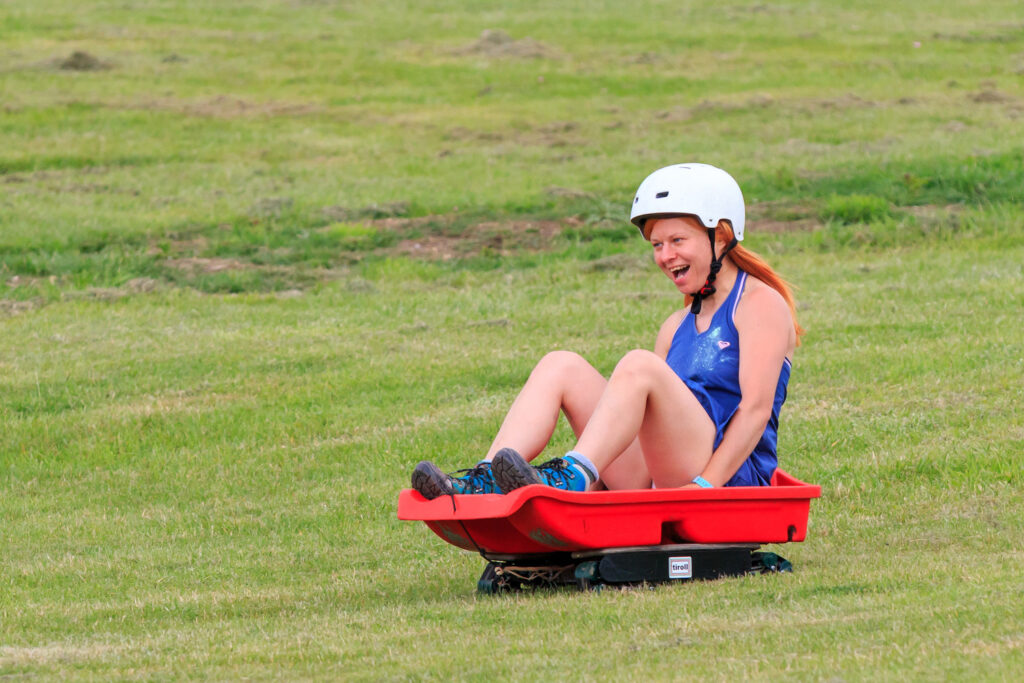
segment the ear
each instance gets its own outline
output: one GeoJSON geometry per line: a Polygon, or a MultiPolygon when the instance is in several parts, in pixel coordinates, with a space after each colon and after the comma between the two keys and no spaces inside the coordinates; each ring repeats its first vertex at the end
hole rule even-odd
{"type": "Polygon", "coordinates": [[[721,219],[715,229],[716,254],[721,254],[732,240],[735,236],[729,221],[721,219]]]}

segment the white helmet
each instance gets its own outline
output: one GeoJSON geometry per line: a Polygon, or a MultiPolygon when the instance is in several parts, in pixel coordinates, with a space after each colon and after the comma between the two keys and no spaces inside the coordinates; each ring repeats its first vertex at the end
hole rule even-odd
{"type": "Polygon", "coordinates": [[[729,220],[737,242],[743,239],[745,216],[744,200],[739,186],[729,173],[713,166],[699,163],[689,163],[665,167],[650,174],[639,186],[632,205],[630,220],[643,232],[644,222],[650,218],[678,215],[695,216],[707,228],[715,228],[720,220],[729,220]]]}

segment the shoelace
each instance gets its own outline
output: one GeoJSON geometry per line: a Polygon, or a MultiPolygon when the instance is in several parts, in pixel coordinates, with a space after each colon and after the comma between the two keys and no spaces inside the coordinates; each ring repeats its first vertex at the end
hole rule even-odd
{"type": "MultiPolygon", "coordinates": [[[[465,536],[476,549],[477,551],[484,560],[490,562],[482,547],[478,544],[472,536],[469,530],[461,519],[456,519],[456,520],[463,531],[465,536]]],[[[456,495],[453,489],[446,494],[450,501],[452,506],[452,512],[456,514],[457,510],[456,495]]],[[[472,470],[461,470],[463,471],[470,472],[478,469],[479,465],[477,468],[472,468],[472,470]]]]}
{"type": "Polygon", "coordinates": [[[452,480],[462,480],[466,489],[463,493],[483,493],[487,482],[491,478],[489,475],[490,466],[481,463],[472,468],[458,470],[455,474],[464,476],[451,476],[452,480]]]}
{"type": "Polygon", "coordinates": [[[553,480],[557,481],[561,486],[550,483],[557,488],[562,488],[566,490],[572,490],[571,482],[574,478],[574,474],[570,470],[571,465],[564,458],[555,458],[535,468],[539,472],[545,469],[549,483],[553,480]]]}

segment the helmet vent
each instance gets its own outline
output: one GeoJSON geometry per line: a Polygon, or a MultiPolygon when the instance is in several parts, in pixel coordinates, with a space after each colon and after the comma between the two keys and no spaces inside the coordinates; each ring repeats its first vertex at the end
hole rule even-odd
{"type": "Polygon", "coordinates": [[[667,197],[670,193],[668,191],[664,191],[656,194],[655,197],[659,199],[667,197]]]}

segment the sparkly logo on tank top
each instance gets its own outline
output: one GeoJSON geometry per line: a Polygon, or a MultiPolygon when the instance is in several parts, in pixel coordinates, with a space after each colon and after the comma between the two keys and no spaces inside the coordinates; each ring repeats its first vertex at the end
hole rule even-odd
{"type": "Polygon", "coordinates": [[[727,348],[731,345],[729,341],[721,340],[716,343],[721,351],[727,348]]]}

